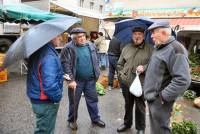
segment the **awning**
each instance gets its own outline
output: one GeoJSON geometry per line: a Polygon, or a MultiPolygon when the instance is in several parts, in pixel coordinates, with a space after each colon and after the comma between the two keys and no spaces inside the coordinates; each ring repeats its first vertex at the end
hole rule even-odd
{"type": "Polygon", "coordinates": [[[0,13],[1,19],[12,20],[12,21],[23,20],[32,21],[30,20],[39,21],[45,21],[56,18],[62,18],[67,17],[71,18],[71,16],[64,15],[55,13],[47,12],[41,10],[24,4],[10,4],[12,5],[8,5],[0,6],[0,13]]]}
{"type": "Polygon", "coordinates": [[[92,10],[92,11],[89,9],[80,7],[70,4],[66,3],[68,2],[60,1],[51,1],[51,3],[63,8],[69,11],[79,15],[98,19],[103,19],[103,14],[99,12],[92,10]]]}
{"type": "Polygon", "coordinates": [[[177,18],[163,19],[154,19],[157,20],[167,20],[171,23],[169,24],[173,26],[179,25],[182,26],[195,25],[199,25],[200,23],[200,17],[196,17],[198,18],[177,18]]]}

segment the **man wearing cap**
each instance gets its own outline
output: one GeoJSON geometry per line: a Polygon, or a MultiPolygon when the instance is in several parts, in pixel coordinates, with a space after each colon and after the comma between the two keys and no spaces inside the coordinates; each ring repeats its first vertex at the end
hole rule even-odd
{"type": "Polygon", "coordinates": [[[132,31],[132,42],[125,46],[122,52],[118,61],[117,68],[121,85],[122,91],[125,101],[125,111],[124,122],[117,130],[118,132],[122,132],[127,130],[127,129],[131,128],[132,124],[133,116],[133,106],[135,102],[135,126],[137,130],[137,134],[144,134],[145,128],[145,104],[143,96],[139,97],[134,96],[131,92],[130,94],[129,88],[134,79],[136,75],[136,71],[141,74],[140,75],[140,79],[142,84],[143,84],[144,80],[145,71],[147,67],[148,62],[151,55],[152,50],[151,45],[145,43],[144,40],[144,28],[142,27],[134,27],[132,31]]]}
{"type": "Polygon", "coordinates": [[[71,80],[70,80],[68,85],[69,91],[68,89],[69,105],[69,112],[68,117],[69,127],[72,129],[77,129],[76,123],[78,111],[78,107],[82,92],[84,92],[85,97],[88,111],[91,119],[92,123],[100,127],[105,127],[105,123],[100,119],[98,107],[98,98],[96,90],[96,81],[100,75],[100,71],[97,56],[96,49],[94,44],[90,42],[87,42],[86,37],[86,33],[84,29],[80,28],[75,28],[71,30],[72,37],[72,41],[67,44],[66,45],[61,52],[61,63],[63,67],[65,73],[69,75],[71,80]]]}
{"type": "Polygon", "coordinates": [[[148,68],[146,72],[144,88],[144,96],[148,103],[150,120],[151,134],[171,134],[171,129],[170,131],[169,125],[171,113],[173,109],[173,105],[178,95],[180,95],[189,87],[191,80],[189,69],[188,59],[188,55],[186,50],[182,44],[175,40],[175,39],[171,34],[172,32],[168,21],[160,21],[154,23],[148,28],[152,34],[151,36],[155,44],[155,49],[149,63],[148,68]]]}

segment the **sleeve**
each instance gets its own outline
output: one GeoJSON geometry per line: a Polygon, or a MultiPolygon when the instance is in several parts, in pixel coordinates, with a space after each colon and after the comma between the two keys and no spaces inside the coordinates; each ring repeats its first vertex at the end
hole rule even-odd
{"type": "Polygon", "coordinates": [[[69,50],[67,48],[63,48],[61,52],[60,58],[62,66],[64,73],[69,75],[71,80],[68,82],[71,82],[75,80],[74,76],[73,75],[71,61],[72,63],[71,59],[72,60],[69,50]]]}
{"type": "Polygon", "coordinates": [[[161,95],[164,101],[170,102],[171,101],[175,100],[179,95],[183,94],[185,90],[189,87],[191,82],[191,78],[189,70],[189,65],[187,56],[183,54],[178,53],[170,57],[170,61],[168,65],[168,69],[172,77],[172,79],[169,85],[162,90],[161,95]]]}
{"type": "MultiPolygon", "coordinates": [[[[148,65],[150,61],[151,55],[152,57],[153,49],[152,47],[149,47],[148,52],[149,57],[148,62],[147,64],[143,65],[144,67],[145,72],[146,72],[148,65]]],[[[148,43],[147,45],[149,45],[148,43]]]]}
{"type": "Polygon", "coordinates": [[[62,96],[62,90],[60,84],[61,84],[57,77],[58,74],[56,73],[59,73],[58,66],[58,64],[54,56],[52,55],[47,55],[49,56],[45,56],[41,62],[40,70],[41,70],[42,83],[45,95],[47,95],[49,99],[53,101],[54,102],[59,102],[61,100],[62,96]]]}
{"type": "MultiPolygon", "coordinates": [[[[125,60],[123,55],[124,51],[122,51],[122,52],[119,59],[117,63],[117,71],[119,76],[118,76],[121,80],[121,76],[120,78],[123,68],[124,68],[125,60]]],[[[124,49],[123,48],[123,50],[124,50],[124,49]]]]}

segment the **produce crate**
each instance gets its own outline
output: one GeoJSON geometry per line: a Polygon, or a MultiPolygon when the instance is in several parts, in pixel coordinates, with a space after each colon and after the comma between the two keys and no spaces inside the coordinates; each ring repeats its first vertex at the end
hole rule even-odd
{"type": "Polygon", "coordinates": [[[5,82],[8,80],[7,73],[7,69],[4,69],[4,70],[0,72],[0,83],[5,82]]]}
{"type": "MultiPolygon", "coordinates": [[[[3,82],[7,81],[8,79],[8,75],[7,77],[8,72],[7,74],[7,69],[2,70],[4,71],[0,71],[0,83],[3,82]]],[[[5,56],[5,54],[0,53],[0,68],[2,66],[5,56]]]]}

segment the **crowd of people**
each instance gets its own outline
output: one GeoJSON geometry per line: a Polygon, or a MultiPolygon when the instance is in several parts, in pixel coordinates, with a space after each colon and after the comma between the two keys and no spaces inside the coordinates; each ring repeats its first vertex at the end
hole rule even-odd
{"type": "Polygon", "coordinates": [[[133,107],[135,103],[135,127],[137,131],[137,134],[144,134],[146,126],[146,100],[149,108],[150,126],[150,130],[151,134],[171,134],[171,130],[169,126],[171,114],[175,100],[180,95],[189,87],[191,80],[190,76],[187,51],[181,43],[180,43],[172,36],[169,22],[165,21],[158,21],[160,22],[155,22],[147,29],[151,31],[151,37],[155,45],[145,43],[145,29],[141,26],[134,27],[132,30],[132,41],[124,46],[115,36],[110,42],[108,50],[105,46],[105,39],[102,33],[98,33],[98,39],[96,36],[94,40],[87,41],[86,36],[86,31],[82,28],[74,28],[71,32],[71,41],[67,43],[63,49],[62,49],[60,57],[54,48],[61,42],[61,37],[58,36],[53,39],[43,47],[30,56],[28,65],[27,86],[27,93],[32,105],[33,112],[35,113],[36,121],[35,134],[47,134],[54,133],[57,114],[59,107],[59,103],[62,97],[63,85],[63,80],[67,81],[68,89],[69,112],[68,117],[69,127],[73,130],[77,130],[78,128],[76,121],[78,117],[78,108],[82,92],[84,93],[87,107],[89,114],[92,123],[102,128],[106,126],[105,122],[101,120],[98,105],[98,97],[95,86],[100,74],[100,68],[106,68],[108,65],[105,60],[108,58],[109,62],[109,90],[113,88],[113,79],[116,71],[120,84],[125,103],[125,112],[123,124],[116,129],[117,132],[123,132],[130,128],[131,128],[133,119],[133,107]],[[139,76],[143,89],[143,94],[139,97],[134,96],[129,90],[131,84],[136,76],[136,72],[140,74],[139,76]]]}

